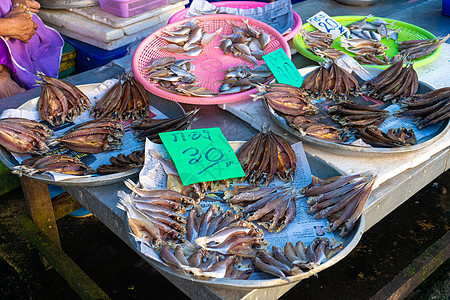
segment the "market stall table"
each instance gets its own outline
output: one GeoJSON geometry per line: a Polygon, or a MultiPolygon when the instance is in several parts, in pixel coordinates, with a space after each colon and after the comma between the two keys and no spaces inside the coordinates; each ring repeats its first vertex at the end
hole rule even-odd
{"type": "MultiPolygon", "coordinates": [[[[365,209],[365,230],[367,230],[435,178],[450,168],[449,159],[450,153],[448,144],[440,144],[442,148],[436,149],[433,145],[423,150],[425,152],[433,150],[432,156],[422,156],[422,161],[414,159],[416,154],[407,154],[396,168],[396,173],[385,172],[386,176],[381,184],[373,192],[365,209]]],[[[65,187],[66,191],[90,211],[113,232],[134,249],[136,249],[130,240],[124,212],[117,207],[117,190],[128,190],[121,182],[116,184],[94,187],[65,187]]],[[[321,7],[317,1],[306,1],[293,6],[304,20],[320,10],[337,15],[350,14],[371,14],[407,21],[419,8],[430,12],[439,1],[435,1],[426,7],[419,3],[409,6],[400,12],[393,9],[390,14],[386,14],[388,7],[394,8],[399,2],[376,5],[372,7],[358,8],[338,4],[333,1],[320,1],[321,7]]],[[[45,185],[27,178],[23,180],[23,187],[30,214],[36,224],[59,246],[59,241],[54,210],[45,185]]],[[[228,140],[246,140],[257,132],[252,126],[231,113],[216,106],[202,106],[199,114],[200,118],[195,124],[195,128],[219,126],[228,140]]],[[[323,159],[336,167],[345,169],[346,172],[361,171],[353,168],[358,165],[365,169],[376,168],[385,169],[390,165],[380,164],[384,158],[358,158],[356,164],[348,164],[347,160],[319,149],[305,145],[306,152],[323,159]]],[[[74,84],[98,83],[122,73],[124,67],[129,69],[129,56],[111,66],[100,68],[69,78],[68,81],[74,84]]],[[[448,76],[426,78],[426,74],[438,74],[448,69],[449,44],[445,44],[441,55],[442,59],[421,68],[422,80],[436,88],[447,85],[448,76]]],[[[225,297],[223,289],[214,290],[201,286],[187,286],[179,282],[174,275],[167,278],[192,298],[204,297],[208,299],[225,297]]],[[[236,291],[233,295],[227,294],[227,298],[250,298],[265,297],[269,299],[281,297],[292,285],[281,288],[267,290],[263,289],[252,291],[236,291]]],[[[436,35],[442,35],[448,21],[439,16],[435,18],[419,16],[413,20],[416,25],[426,28],[436,35]]],[[[14,108],[39,95],[37,88],[3,100],[0,104],[0,111],[10,108],[14,108]]],[[[298,68],[303,67],[314,63],[296,54],[292,59],[298,68]]],[[[443,139],[450,140],[448,133],[443,139]]],[[[291,136],[291,142],[296,140],[291,136]]]]}

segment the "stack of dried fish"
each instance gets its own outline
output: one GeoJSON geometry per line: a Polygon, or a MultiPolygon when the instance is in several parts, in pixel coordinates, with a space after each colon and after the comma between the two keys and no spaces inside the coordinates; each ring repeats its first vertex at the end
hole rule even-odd
{"type": "Polygon", "coordinates": [[[48,144],[51,145],[61,144],[71,150],[83,153],[90,153],[94,154],[119,149],[122,144],[122,138],[124,134],[124,129],[122,125],[115,120],[103,119],[98,119],[85,122],[77,125],[71,128],[60,137],[54,139],[48,144]]]}
{"type": "Polygon", "coordinates": [[[370,22],[366,20],[373,16],[368,14],[363,20],[357,21],[346,26],[350,30],[350,34],[347,34],[347,38],[361,38],[371,40],[381,41],[382,38],[391,39],[397,41],[398,37],[398,30],[387,27],[395,24],[393,23],[389,23],[383,19],[378,18],[370,22]]]}
{"type": "Polygon", "coordinates": [[[343,47],[348,51],[357,55],[361,55],[370,54],[375,56],[379,55],[383,55],[388,48],[387,46],[378,41],[374,40],[369,40],[361,38],[357,38],[347,39],[345,37],[341,37],[340,42],[341,47],[343,47]]]}
{"type": "Polygon", "coordinates": [[[41,86],[41,93],[38,102],[38,109],[41,120],[47,121],[49,123],[53,126],[62,124],[66,122],[71,122],[83,112],[92,107],[91,102],[85,94],[75,86],[63,80],[51,77],[39,72],[38,75],[41,77],[42,81],[38,82],[41,86]]]}
{"type": "Polygon", "coordinates": [[[296,195],[294,189],[289,187],[281,186],[282,187],[270,188],[253,188],[245,190],[226,200],[230,205],[234,209],[246,215],[246,221],[258,221],[258,224],[265,228],[270,232],[280,232],[295,219],[297,210],[296,199],[296,195]]]}
{"type": "Polygon", "coordinates": [[[144,68],[144,72],[146,72],[146,80],[159,84],[158,87],[166,91],[177,94],[187,96],[206,97],[210,97],[214,96],[211,90],[202,87],[198,85],[197,78],[193,73],[195,66],[190,59],[175,60],[175,57],[162,57],[151,61],[148,66],[144,68]]]}
{"type": "Polygon", "coordinates": [[[97,169],[97,173],[102,174],[109,174],[121,172],[137,168],[143,166],[145,157],[145,152],[142,150],[137,150],[127,155],[121,154],[114,156],[110,158],[110,164],[106,164],[100,165],[97,169]]]}
{"type": "Polygon", "coordinates": [[[408,115],[416,118],[416,124],[419,129],[421,129],[425,127],[442,121],[450,118],[450,87],[447,87],[439,89],[423,94],[417,94],[405,99],[401,101],[401,106],[404,108],[398,113],[402,115],[408,115]]]}
{"type": "Polygon", "coordinates": [[[30,120],[23,118],[6,118],[4,119],[0,119],[0,144],[8,150],[12,152],[26,154],[41,154],[50,151],[46,143],[46,142],[53,133],[47,126],[36,121],[30,120]]]}
{"type": "Polygon", "coordinates": [[[365,82],[361,88],[361,91],[367,95],[379,100],[387,101],[399,98],[409,97],[415,94],[418,89],[418,76],[411,63],[410,63],[403,67],[403,60],[399,60],[374,78],[365,82]]]}
{"type": "Polygon", "coordinates": [[[178,130],[183,130],[189,127],[191,123],[195,121],[194,117],[199,109],[194,109],[194,110],[173,118],[157,119],[149,118],[145,118],[136,120],[131,123],[131,128],[136,131],[135,137],[141,141],[147,138],[156,143],[161,143],[159,136],[159,132],[166,132],[178,130]]]}
{"type": "Polygon", "coordinates": [[[18,166],[13,169],[12,173],[21,175],[24,174],[30,175],[42,173],[47,172],[53,172],[66,174],[73,175],[86,175],[94,173],[94,170],[85,164],[81,162],[78,158],[65,154],[53,154],[53,155],[34,157],[25,160],[18,166]]]}
{"type": "Polygon", "coordinates": [[[297,129],[301,133],[308,136],[322,140],[332,142],[338,143],[342,143],[346,141],[349,137],[348,132],[342,129],[337,128],[333,126],[327,125],[317,122],[315,122],[303,116],[291,117],[293,116],[285,116],[286,123],[293,128],[297,129]]]}
{"type": "Polygon", "coordinates": [[[131,215],[137,214],[140,218],[129,218],[130,227],[133,233],[137,237],[146,237],[148,244],[157,250],[163,245],[174,246],[185,241],[186,227],[186,219],[182,216],[186,211],[187,208],[192,207],[194,200],[177,192],[168,190],[150,190],[141,188],[129,179],[124,182],[127,187],[133,191],[132,196],[126,197],[122,197],[121,203],[131,215]]]}
{"type": "Polygon", "coordinates": [[[260,270],[278,277],[283,278],[304,273],[303,269],[307,271],[322,264],[331,258],[341,250],[343,249],[342,243],[332,242],[327,238],[316,237],[307,247],[299,240],[295,245],[291,242],[286,242],[285,246],[280,250],[276,245],[272,246],[272,253],[267,250],[260,251],[254,259],[254,265],[260,270]]]}
{"type": "Polygon", "coordinates": [[[282,137],[275,134],[270,131],[264,132],[260,132],[241,146],[237,152],[236,155],[246,175],[245,179],[251,184],[268,184],[274,179],[275,175],[285,182],[293,181],[295,175],[296,165],[296,157],[294,151],[288,141],[282,137]]]}
{"type": "Polygon", "coordinates": [[[129,74],[126,74],[123,83],[121,79],[111,88],[103,96],[95,105],[91,111],[90,117],[95,119],[102,118],[107,118],[123,120],[142,118],[147,117],[149,113],[149,104],[146,90],[142,85],[142,84],[129,74]]]}
{"type": "Polygon", "coordinates": [[[196,200],[196,203],[199,203],[205,197],[207,193],[224,190],[228,188],[230,183],[228,180],[222,180],[206,182],[196,183],[184,186],[180,178],[177,170],[173,161],[169,159],[163,158],[157,150],[153,150],[149,152],[155,160],[160,163],[164,170],[167,175],[167,189],[175,191],[192,198],[196,200]]]}
{"type": "Polygon", "coordinates": [[[263,247],[267,244],[263,237],[263,232],[252,223],[244,220],[240,220],[241,215],[232,213],[222,214],[222,210],[218,206],[213,204],[208,209],[206,212],[198,214],[198,211],[190,212],[188,218],[186,226],[188,232],[192,232],[188,235],[188,240],[193,238],[195,247],[201,247],[209,251],[219,253],[224,255],[228,254],[246,257],[253,257],[256,253],[257,249],[263,247]]]}
{"type": "Polygon", "coordinates": [[[339,176],[323,180],[313,176],[313,180],[311,184],[301,190],[302,195],[309,196],[307,202],[310,206],[307,213],[314,214],[314,218],[319,219],[327,218],[328,224],[326,228],[327,232],[331,232],[339,228],[341,230],[340,235],[343,236],[349,233],[362,213],[365,204],[370,194],[376,177],[368,174],[355,174],[357,175],[339,176]]]}
{"type": "Polygon", "coordinates": [[[226,54],[232,53],[236,57],[240,57],[240,58],[256,67],[258,64],[258,60],[262,60],[262,56],[266,54],[264,50],[266,49],[269,44],[271,39],[270,35],[263,30],[262,29],[258,30],[252,27],[248,23],[248,19],[243,20],[244,26],[235,25],[231,20],[226,22],[232,27],[232,33],[229,35],[224,35],[221,41],[219,48],[226,54]]]}
{"type": "Polygon", "coordinates": [[[308,94],[304,90],[290,85],[277,83],[273,83],[268,85],[258,86],[260,93],[255,96],[253,96],[255,100],[260,99],[265,99],[268,105],[278,112],[279,112],[285,115],[297,116],[306,115],[313,115],[317,113],[317,107],[314,106],[308,98],[308,94]]]}
{"type": "Polygon", "coordinates": [[[388,116],[388,111],[381,109],[364,105],[357,104],[352,102],[344,102],[337,105],[328,108],[328,113],[332,115],[332,119],[337,122],[342,126],[357,127],[364,127],[370,125],[377,125],[383,122],[388,116]]]}
{"type": "Polygon", "coordinates": [[[331,99],[338,100],[347,99],[349,95],[357,95],[359,91],[359,85],[356,78],[345,70],[341,68],[332,60],[329,67],[324,64],[312,71],[304,80],[302,87],[306,91],[312,96],[318,98],[323,97],[327,97],[331,99]]]}
{"type": "Polygon", "coordinates": [[[408,129],[403,127],[399,128],[390,128],[386,134],[374,125],[371,125],[363,128],[358,128],[358,134],[363,141],[368,144],[373,146],[380,147],[386,147],[390,148],[395,147],[408,146],[417,144],[415,134],[412,128],[408,129]]]}
{"type": "Polygon", "coordinates": [[[396,55],[391,58],[385,54],[379,57],[369,53],[370,54],[355,55],[353,58],[359,62],[360,64],[373,65],[386,65],[393,64],[399,60],[399,55],[396,55]]]}
{"type": "Polygon", "coordinates": [[[255,84],[262,84],[268,81],[268,77],[273,74],[265,63],[253,69],[250,68],[244,64],[242,65],[238,64],[237,66],[229,67],[225,72],[226,72],[224,80],[217,81],[222,83],[219,89],[219,95],[223,95],[228,94],[237,93],[248,90],[254,87],[255,84]]]}
{"type": "Polygon", "coordinates": [[[340,57],[345,54],[345,53],[332,47],[334,42],[333,38],[332,38],[331,34],[326,33],[318,30],[314,31],[307,31],[303,29],[300,30],[300,34],[303,38],[305,42],[307,49],[316,55],[329,58],[334,60],[340,57]]]}
{"type": "Polygon", "coordinates": [[[429,54],[435,50],[445,42],[450,37],[450,33],[444,37],[440,39],[439,38],[422,40],[416,40],[402,41],[398,43],[398,48],[400,56],[401,55],[407,59],[411,60],[420,58],[425,56],[429,54]]]}
{"type": "Polygon", "coordinates": [[[222,31],[222,27],[214,32],[210,33],[205,32],[203,28],[199,26],[201,21],[197,19],[191,19],[185,23],[177,26],[171,29],[166,28],[161,32],[165,33],[158,36],[158,37],[168,42],[168,44],[160,46],[159,49],[165,51],[190,56],[197,56],[201,54],[205,46],[212,42],[218,34],[222,31]]]}

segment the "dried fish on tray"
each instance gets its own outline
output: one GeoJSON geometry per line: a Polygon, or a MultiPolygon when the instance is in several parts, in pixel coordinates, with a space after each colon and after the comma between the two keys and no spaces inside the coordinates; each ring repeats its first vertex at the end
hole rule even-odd
{"type": "Polygon", "coordinates": [[[36,121],[23,118],[6,118],[4,119],[0,119],[0,144],[8,150],[15,153],[28,154],[41,154],[49,151],[47,140],[53,135],[53,131],[48,128],[47,126],[36,121]]]}
{"type": "Polygon", "coordinates": [[[393,128],[389,129],[386,133],[382,131],[374,125],[370,125],[362,128],[357,128],[357,133],[364,142],[368,144],[373,146],[390,148],[391,147],[396,147],[416,145],[417,141],[413,128],[408,129],[403,127],[399,128],[393,128]]]}
{"type": "Polygon", "coordinates": [[[339,235],[343,236],[348,234],[353,228],[357,220],[361,215],[366,202],[371,192],[376,176],[369,174],[355,174],[357,175],[339,176],[326,179],[314,178],[311,184],[301,190],[302,194],[308,196],[307,202],[310,206],[307,213],[314,214],[314,218],[318,219],[327,218],[329,222],[326,228],[327,232],[331,232],[338,229],[342,230],[339,235]]]}
{"type": "Polygon", "coordinates": [[[91,118],[96,119],[103,118],[107,118],[121,120],[133,120],[140,118],[147,117],[149,114],[149,105],[147,93],[141,83],[136,80],[129,74],[125,74],[123,83],[121,79],[103,95],[103,97],[95,104],[90,113],[91,118]]]}
{"type": "Polygon", "coordinates": [[[52,154],[54,155],[32,157],[23,161],[20,166],[14,167],[12,171],[13,174],[24,175],[22,174],[32,175],[37,173],[52,172],[73,175],[86,175],[94,173],[94,170],[90,167],[83,163],[77,158],[66,154],[52,154]]]}
{"type": "Polygon", "coordinates": [[[104,119],[97,120],[92,120],[76,125],[64,133],[63,136],[57,137],[48,143],[51,145],[61,144],[67,148],[79,152],[97,154],[106,151],[110,151],[115,149],[119,149],[122,144],[122,138],[124,134],[123,125],[114,120],[104,119]]]}
{"type": "Polygon", "coordinates": [[[67,122],[71,122],[83,112],[91,108],[92,104],[88,98],[80,89],[66,81],[48,76],[42,73],[38,73],[42,80],[38,82],[41,86],[41,92],[38,103],[38,109],[41,120],[47,121],[51,126],[59,125],[67,122]]]}
{"type": "Polygon", "coordinates": [[[127,155],[123,154],[116,155],[110,158],[110,164],[104,164],[99,166],[96,170],[98,174],[108,174],[121,172],[141,167],[144,162],[145,154],[143,150],[136,150],[127,155]]]}
{"type": "Polygon", "coordinates": [[[377,125],[383,122],[389,116],[389,112],[387,110],[369,106],[365,105],[358,104],[351,102],[342,102],[342,103],[329,107],[327,111],[331,116],[332,119],[337,122],[342,126],[355,127],[363,127],[371,125],[377,125]]]}
{"type": "Polygon", "coordinates": [[[397,112],[397,114],[410,116],[415,118],[416,124],[419,129],[450,119],[450,87],[445,87],[423,94],[416,94],[410,97],[403,99],[400,101],[402,109],[397,112]]]}
{"type": "Polygon", "coordinates": [[[153,118],[144,118],[136,120],[131,123],[131,128],[136,131],[135,138],[142,141],[147,138],[151,140],[152,142],[161,143],[159,136],[159,132],[165,132],[185,129],[189,127],[191,123],[195,121],[195,116],[199,109],[195,109],[191,111],[174,118],[155,119],[153,118]]]}

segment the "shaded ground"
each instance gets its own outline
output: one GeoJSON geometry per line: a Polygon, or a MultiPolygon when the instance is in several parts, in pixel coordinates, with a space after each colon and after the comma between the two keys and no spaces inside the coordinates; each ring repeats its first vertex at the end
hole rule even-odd
{"type": "MultiPolygon", "coordinates": [[[[427,248],[444,235],[449,230],[450,172],[447,172],[431,183],[364,234],[358,246],[342,261],[319,274],[318,278],[312,278],[302,281],[286,294],[281,299],[368,299],[406,267],[427,248]]],[[[186,299],[186,296],[146,263],[132,250],[94,217],[79,219],[68,216],[58,221],[63,249],[112,299],[140,299],[155,298],[155,294],[163,290],[161,299],[186,299]]],[[[20,236],[13,217],[17,211],[24,209],[21,191],[17,190],[0,197],[0,299],[79,299],[67,284],[53,269],[45,270],[32,246],[20,236]]],[[[448,299],[450,295],[450,264],[447,260],[436,272],[408,297],[409,300],[426,299],[448,299]]]]}

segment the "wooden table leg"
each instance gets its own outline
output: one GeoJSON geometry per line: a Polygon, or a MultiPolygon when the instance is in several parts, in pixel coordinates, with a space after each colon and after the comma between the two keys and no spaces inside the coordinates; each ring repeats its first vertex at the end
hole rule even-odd
{"type": "Polygon", "coordinates": [[[47,184],[38,181],[25,176],[21,176],[21,183],[29,215],[35,224],[60,248],[61,248],[60,240],[54,212],[47,184]]]}

